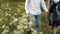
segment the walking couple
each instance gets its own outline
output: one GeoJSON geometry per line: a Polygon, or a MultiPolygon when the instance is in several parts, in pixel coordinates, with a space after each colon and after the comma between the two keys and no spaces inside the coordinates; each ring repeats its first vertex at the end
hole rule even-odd
{"type": "Polygon", "coordinates": [[[58,27],[60,25],[59,21],[60,23],[60,14],[59,16],[60,12],[59,13],[60,9],[60,0],[47,0],[48,4],[48,10],[44,1],[45,0],[27,0],[25,1],[25,5],[26,15],[29,16],[30,16],[30,20],[33,24],[34,25],[36,26],[36,31],[37,33],[35,34],[39,34],[40,30],[41,20],[41,14],[42,12],[40,7],[42,6],[42,8],[43,8],[45,12],[45,16],[48,17],[49,22],[49,26],[50,25],[53,32],[55,34],[57,33],[58,27]]]}

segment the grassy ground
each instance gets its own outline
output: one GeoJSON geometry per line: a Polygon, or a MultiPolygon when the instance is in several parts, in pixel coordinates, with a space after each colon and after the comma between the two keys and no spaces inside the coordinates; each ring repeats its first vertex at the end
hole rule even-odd
{"type": "MultiPolygon", "coordinates": [[[[8,3],[8,4],[9,6],[4,5],[1,7],[0,8],[0,34],[4,33],[9,34],[13,34],[13,32],[20,32],[20,34],[26,34],[27,29],[28,27],[27,28],[28,24],[28,20],[25,13],[24,6],[24,2],[11,2],[13,3],[8,3]],[[4,8],[4,6],[5,6],[5,7],[4,8]],[[5,31],[6,31],[6,32],[5,33],[5,31]]],[[[41,22],[42,20],[41,27],[40,31],[44,33],[42,34],[50,34],[50,30],[51,31],[49,24],[48,26],[49,22],[48,24],[48,18],[45,17],[44,12],[42,12],[42,18],[41,22]]],[[[59,29],[57,34],[60,34],[60,28],[57,29],[59,29]]],[[[32,27],[32,31],[35,31],[33,28],[32,27]]],[[[3,3],[6,4],[7,4],[7,3],[3,3]]],[[[34,33],[36,32],[32,32],[34,33]]]]}

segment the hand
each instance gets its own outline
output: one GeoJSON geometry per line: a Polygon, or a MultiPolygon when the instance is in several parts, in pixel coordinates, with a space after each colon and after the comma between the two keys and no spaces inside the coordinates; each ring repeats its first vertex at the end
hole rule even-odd
{"type": "Polygon", "coordinates": [[[48,17],[48,12],[45,12],[45,16],[48,17]]]}
{"type": "Polygon", "coordinates": [[[26,13],[26,14],[29,18],[30,14],[30,13],[26,13]]]}

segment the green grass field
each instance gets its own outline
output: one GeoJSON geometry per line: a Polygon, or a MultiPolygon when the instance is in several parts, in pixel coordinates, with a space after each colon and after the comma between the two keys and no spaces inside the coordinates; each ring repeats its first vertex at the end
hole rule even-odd
{"type": "MultiPolygon", "coordinates": [[[[25,13],[24,6],[24,2],[13,2],[11,3],[5,3],[1,4],[0,9],[0,34],[18,34],[16,33],[21,34],[26,34],[28,26],[29,21],[28,20],[25,13]]],[[[48,21],[48,18],[45,17],[44,12],[42,12],[42,21],[41,19],[42,23],[41,21],[41,27],[40,32],[43,32],[43,34],[50,34],[51,29],[50,28],[48,21]]],[[[35,33],[35,29],[33,28],[31,28],[32,32],[35,33]]],[[[60,34],[60,28],[57,29],[59,29],[57,34],[60,34]]]]}

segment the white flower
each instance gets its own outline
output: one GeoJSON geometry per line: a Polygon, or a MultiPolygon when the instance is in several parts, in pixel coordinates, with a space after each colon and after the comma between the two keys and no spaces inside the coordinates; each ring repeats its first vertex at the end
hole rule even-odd
{"type": "Polygon", "coordinates": [[[14,30],[13,33],[16,34],[20,34],[20,31],[16,30],[14,30]]]}
{"type": "Polygon", "coordinates": [[[6,25],[4,25],[3,24],[2,29],[6,27],[6,25]]]}
{"type": "Polygon", "coordinates": [[[3,34],[7,33],[8,32],[10,31],[6,29],[4,29],[2,33],[3,34]]]}
{"type": "Polygon", "coordinates": [[[12,23],[16,23],[14,22],[18,21],[18,18],[15,18],[12,23]]]}
{"type": "Polygon", "coordinates": [[[9,10],[11,10],[13,9],[9,7],[9,10]]]}
{"type": "Polygon", "coordinates": [[[21,16],[24,17],[28,17],[25,15],[21,16]]]}
{"type": "Polygon", "coordinates": [[[20,12],[20,8],[18,8],[17,11],[20,12]]]}
{"type": "Polygon", "coordinates": [[[9,6],[9,3],[7,3],[7,6],[9,6]]]}
{"type": "Polygon", "coordinates": [[[43,32],[40,32],[40,34],[43,34],[43,32]]]}
{"type": "Polygon", "coordinates": [[[17,13],[13,14],[16,15],[17,15],[17,13]]]}
{"type": "Polygon", "coordinates": [[[13,23],[8,24],[11,25],[13,23]]]}
{"type": "Polygon", "coordinates": [[[1,7],[6,7],[6,4],[1,4],[1,7]]]}

